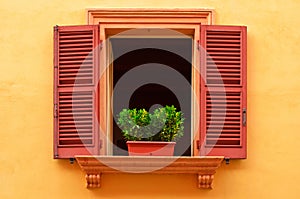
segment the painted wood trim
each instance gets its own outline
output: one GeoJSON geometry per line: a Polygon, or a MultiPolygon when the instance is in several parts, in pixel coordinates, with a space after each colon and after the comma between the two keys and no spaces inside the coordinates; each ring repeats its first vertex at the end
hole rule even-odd
{"type": "Polygon", "coordinates": [[[159,8],[161,9],[125,8],[122,9],[118,8],[109,8],[105,9],[95,8],[87,9],[87,14],[88,24],[111,23],[117,23],[134,21],[139,22],[145,22],[150,19],[151,23],[154,19],[158,19],[159,23],[199,23],[209,25],[215,24],[215,13],[214,9],[209,8],[189,9],[165,9],[159,8]]]}
{"type": "MultiPolygon", "coordinates": [[[[103,30],[111,30],[110,28],[114,27],[114,29],[119,28],[124,29],[129,28],[137,28],[141,26],[153,27],[178,29],[182,28],[190,30],[195,30],[194,34],[194,40],[199,40],[199,34],[200,30],[198,29],[201,24],[211,25],[214,24],[214,19],[215,13],[213,9],[142,9],[138,8],[126,9],[99,9],[87,9],[88,24],[100,25],[101,28],[100,33],[100,39],[105,40],[107,32],[103,30]]],[[[101,115],[100,120],[101,131],[105,136],[109,132],[108,120],[105,107],[107,107],[109,100],[107,95],[110,94],[105,90],[109,84],[105,81],[101,81],[100,86],[100,99],[101,97],[100,111],[101,115]]],[[[197,52],[193,54],[193,65],[197,67],[198,63],[199,65],[197,52]]],[[[106,154],[110,150],[106,150],[107,143],[105,141],[102,148],[100,154],[106,154]]],[[[196,94],[196,98],[200,96],[197,87],[193,83],[193,89],[196,94]]],[[[193,79],[196,80],[199,78],[196,74],[200,72],[195,70],[193,72],[193,79]]],[[[102,80],[109,80],[109,75],[105,73],[101,79],[102,80]]],[[[194,109],[199,106],[193,105],[193,115],[200,112],[194,109]]],[[[193,125],[194,129],[197,129],[197,121],[193,121],[193,125]]],[[[192,133],[192,137],[198,138],[198,133],[192,133]]],[[[198,151],[193,145],[193,154],[198,151]]],[[[104,49],[102,57],[106,57],[104,49]]],[[[196,45],[194,45],[194,52],[196,52],[196,45]]],[[[196,103],[197,99],[192,100],[196,103]]]]}
{"type": "Polygon", "coordinates": [[[101,188],[101,174],[109,174],[130,173],[134,174],[141,173],[146,173],[157,174],[195,174],[197,177],[197,184],[198,188],[211,189],[214,177],[215,172],[220,166],[224,158],[223,156],[205,157],[185,157],[163,156],[75,156],[76,159],[81,168],[86,174],[86,182],[87,188],[101,188]],[[121,170],[116,169],[120,168],[121,170]]]}

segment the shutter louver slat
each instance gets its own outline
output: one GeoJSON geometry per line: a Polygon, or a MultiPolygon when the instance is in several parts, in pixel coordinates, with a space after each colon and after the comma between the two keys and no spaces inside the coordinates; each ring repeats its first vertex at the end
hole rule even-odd
{"type": "Polygon", "coordinates": [[[207,51],[201,55],[201,66],[204,73],[202,76],[204,80],[204,84],[200,85],[201,89],[200,93],[201,115],[200,129],[201,133],[200,138],[201,143],[200,154],[205,155],[220,155],[231,158],[246,158],[246,128],[243,124],[243,114],[242,110],[246,108],[246,45],[246,27],[236,26],[213,26],[203,25],[201,28],[201,46],[207,51]]]}
{"type": "Polygon", "coordinates": [[[57,117],[55,123],[55,139],[54,148],[55,158],[70,158],[79,155],[99,154],[99,139],[97,123],[98,97],[99,91],[95,84],[98,68],[98,55],[97,51],[99,28],[98,26],[63,26],[61,27],[55,27],[55,56],[54,63],[57,67],[55,70],[55,90],[54,99],[57,106],[57,117]]]}
{"type": "Polygon", "coordinates": [[[60,62],[61,64],[68,63],[75,63],[73,62],[77,63],[79,62],[81,63],[85,60],[92,60],[92,55],[82,55],[78,56],[71,54],[73,55],[65,55],[61,57],[60,58],[60,62]]]}

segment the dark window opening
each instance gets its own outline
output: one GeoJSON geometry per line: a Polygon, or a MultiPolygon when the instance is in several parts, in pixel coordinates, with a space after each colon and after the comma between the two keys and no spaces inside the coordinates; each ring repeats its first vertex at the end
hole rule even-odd
{"type": "MultiPolygon", "coordinates": [[[[118,82],[128,71],[144,64],[154,63],[161,64],[177,71],[188,83],[176,87],[176,93],[175,93],[165,85],[162,85],[156,82],[149,83],[142,85],[138,85],[138,88],[131,94],[129,102],[129,108],[138,108],[136,109],[144,108],[148,110],[154,105],[160,104],[160,106],[173,105],[179,110],[185,110],[184,115],[185,119],[184,128],[184,136],[179,140],[177,142],[175,149],[175,156],[183,155],[187,156],[191,156],[191,85],[192,67],[191,63],[192,57],[192,39],[188,38],[115,38],[111,39],[113,58],[114,56],[113,67],[113,85],[114,89],[118,82]],[[176,96],[180,96],[186,99],[184,104],[180,103],[181,98],[176,96]]],[[[127,149],[126,142],[123,137],[121,130],[114,120],[113,123],[113,155],[127,155],[127,149]]],[[[122,108],[128,108],[117,106],[114,95],[113,105],[114,115],[122,110],[122,108]]],[[[121,84],[119,88],[124,93],[129,92],[129,87],[133,85],[121,84]]],[[[162,75],[173,80],[171,81],[176,81],[175,77],[168,73],[162,75]]]]}

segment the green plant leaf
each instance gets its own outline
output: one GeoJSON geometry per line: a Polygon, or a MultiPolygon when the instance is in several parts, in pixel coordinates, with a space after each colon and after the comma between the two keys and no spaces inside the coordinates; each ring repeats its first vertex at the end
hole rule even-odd
{"type": "Polygon", "coordinates": [[[125,139],[128,140],[137,140],[160,141],[175,141],[182,137],[184,133],[184,120],[183,115],[181,111],[177,111],[177,109],[173,106],[166,106],[162,108],[155,109],[152,114],[144,109],[124,109],[118,114],[118,118],[117,123],[121,129],[125,139]]]}

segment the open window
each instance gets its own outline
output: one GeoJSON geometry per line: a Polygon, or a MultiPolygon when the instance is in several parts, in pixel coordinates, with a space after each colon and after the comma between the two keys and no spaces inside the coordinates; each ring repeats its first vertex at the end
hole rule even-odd
{"type": "MultiPolygon", "coordinates": [[[[220,26],[204,25],[211,23],[209,17],[191,12],[149,12],[146,18],[142,12],[131,11],[131,14],[114,13],[114,17],[110,17],[104,12],[100,15],[90,12],[90,22],[95,25],[54,27],[54,158],[70,158],[76,155],[126,155],[126,149],[118,128],[113,119],[114,112],[119,110],[116,98],[112,97],[119,81],[129,71],[140,65],[155,63],[167,66],[180,74],[189,84],[189,89],[183,85],[178,88],[180,95],[187,96],[184,113],[187,120],[185,128],[185,136],[178,146],[177,155],[220,155],[231,158],[246,158],[246,27],[236,26],[220,26]],[[177,49],[184,49],[181,55],[168,50],[172,45],[177,49]],[[176,32],[179,36],[164,34],[157,30],[168,30],[176,32]],[[128,49],[122,53],[124,46],[128,49]]],[[[178,108],[182,110],[179,100],[174,97],[174,93],[167,87],[155,82],[142,85],[132,93],[129,103],[129,107],[151,107],[156,104],[179,104],[178,108]],[[162,95],[162,98],[152,97],[162,95]]],[[[119,86],[121,92],[127,93],[127,84],[119,86]]]]}

